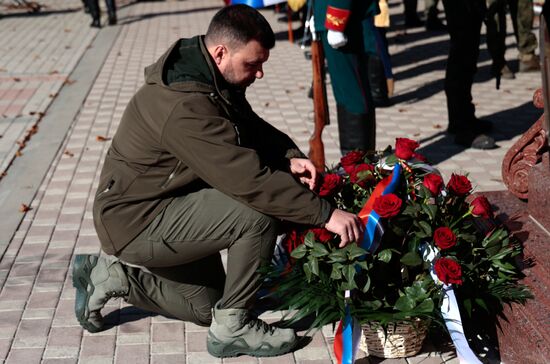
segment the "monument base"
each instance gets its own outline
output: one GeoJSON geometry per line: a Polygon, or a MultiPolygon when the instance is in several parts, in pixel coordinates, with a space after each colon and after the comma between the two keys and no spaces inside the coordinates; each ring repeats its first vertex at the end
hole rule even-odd
{"type": "Polygon", "coordinates": [[[529,203],[524,202],[507,191],[487,192],[483,193],[489,200],[494,207],[497,219],[505,223],[513,235],[523,242],[524,253],[519,262],[525,276],[521,281],[528,286],[535,297],[524,305],[514,304],[505,307],[504,313],[505,319],[499,319],[498,340],[501,359],[504,364],[535,364],[546,363],[550,361],[550,299],[548,295],[550,284],[550,171],[544,162],[548,162],[548,153],[542,163],[533,167],[529,175],[529,203]]]}

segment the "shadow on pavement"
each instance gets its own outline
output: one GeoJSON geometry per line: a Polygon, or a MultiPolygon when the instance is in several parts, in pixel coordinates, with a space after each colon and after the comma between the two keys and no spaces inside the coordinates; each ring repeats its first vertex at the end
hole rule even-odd
{"type": "Polygon", "coordinates": [[[37,17],[53,15],[66,14],[78,12],[84,10],[81,8],[74,8],[72,9],[47,10],[41,10],[38,12],[25,12],[1,13],[0,11],[0,19],[5,18],[9,18],[32,17],[37,17]]]}
{"type": "Polygon", "coordinates": [[[113,311],[108,314],[104,317],[105,326],[105,330],[127,323],[140,320],[149,317],[153,317],[158,315],[152,312],[147,311],[131,306],[117,310],[113,311]]]}
{"type": "MultiPolygon", "coordinates": [[[[536,108],[531,102],[527,102],[519,106],[489,115],[480,116],[481,118],[489,120],[493,123],[493,131],[489,134],[494,138],[496,142],[511,139],[526,132],[537,120],[541,116],[543,111],[536,108]]],[[[443,137],[432,143],[419,149],[418,152],[426,156],[431,163],[436,164],[451,158],[455,155],[460,153],[467,148],[454,143],[454,136],[443,131],[439,131],[431,136],[420,140],[421,145],[442,135],[443,137]]]]}

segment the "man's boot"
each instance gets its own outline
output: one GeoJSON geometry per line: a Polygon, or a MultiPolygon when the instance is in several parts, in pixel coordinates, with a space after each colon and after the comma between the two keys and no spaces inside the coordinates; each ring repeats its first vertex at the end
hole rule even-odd
{"type": "Polygon", "coordinates": [[[129,284],[125,273],[121,264],[117,261],[110,261],[104,258],[91,255],[76,255],[73,266],[73,285],[76,289],[75,306],[75,313],[76,317],[83,328],[92,333],[101,331],[103,327],[103,318],[100,312],[110,298],[117,297],[127,297],[129,290],[129,284]]]}
{"type": "Polygon", "coordinates": [[[369,55],[368,60],[368,74],[369,84],[373,101],[376,107],[387,107],[391,105],[391,103],[388,97],[388,89],[385,74],[384,66],[381,58],[377,55],[369,55]]]}
{"type": "Polygon", "coordinates": [[[538,56],[533,53],[529,53],[527,54],[520,54],[519,61],[519,72],[529,72],[540,71],[540,60],[538,56]]]}
{"type": "Polygon", "coordinates": [[[116,9],[116,5],[115,0],[106,0],[106,4],[108,13],[108,24],[111,25],[116,25],[117,23],[116,9]]]}
{"type": "Polygon", "coordinates": [[[342,106],[337,104],[337,111],[339,135],[341,153],[344,155],[351,151],[359,149],[359,150],[368,151],[375,150],[376,146],[375,140],[376,136],[375,114],[372,106],[369,113],[359,114],[349,112],[342,106]]]}
{"type": "Polygon", "coordinates": [[[252,317],[247,309],[221,309],[216,306],[213,310],[213,316],[212,323],[209,330],[207,340],[207,349],[210,354],[218,358],[233,357],[241,355],[248,355],[258,357],[266,357],[282,355],[288,353],[294,349],[298,342],[296,335],[293,329],[285,329],[272,326],[259,319],[252,317]]]}

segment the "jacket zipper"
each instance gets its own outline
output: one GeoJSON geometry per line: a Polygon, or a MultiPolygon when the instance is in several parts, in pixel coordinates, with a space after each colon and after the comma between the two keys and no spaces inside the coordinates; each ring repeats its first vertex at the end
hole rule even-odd
{"type": "Polygon", "coordinates": [[[114,184],[114,180],[111,179],[108,184],[106,188],[97,195],[97,199],[98,198],[102,195],[110,191],[110,190],[114,184]]]}
{"type": "Polygon", "coordinates": [[[165,182],[161,185],[161,188],[165,188],[170,182],[174,177],[176,173],[177,170],[181,164],[181,160],[180,162],[179,159],[175,167],[169,175],[165,182]]]}

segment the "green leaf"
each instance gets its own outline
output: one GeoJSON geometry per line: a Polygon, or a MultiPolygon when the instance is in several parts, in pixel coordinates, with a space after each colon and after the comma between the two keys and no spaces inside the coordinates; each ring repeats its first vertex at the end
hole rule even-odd
{"type": "Polygon", "coordinates": [[[383,305],[383,303],[379,300],[375,300],[373,301],[364,301],[361,303],[361,307],[366,309],[369,310],[375,311],[382,307],[383,305]]]}
{"type": "Polygon", "coordinates": [[[377,254],[379,260],[383,262],[387,263],[391,260],[392,254],[392,253],[391,249],[384,249],[377,254]]]}
{"type": "Polygon", "coordinates": [[[421,206],[423,210],[429,217],[431,221],[433,221],[437,215],[438,210],[438,206],[433,204],[422,204],[421,206]]]}
{"type": "Polygon", "coordinates": [[[307,251],[307,247],[306,246],[302,244],[295,248],[291,253],[291,257],[295,258],[296,259],[300,259],[302,258],[306,255],[307,251]]]}
{"type": "Polygon", "coordinates": [[[347,254],[345,250],[343,249],[337,249],[335,250],[329,254],[329,261],[330,263],[343,262],[347,261],[347,254]]]}
{"type": "Polygon", "coordinates": [[[485,302],[480,298],[476,298],[475,300],[476,304],[483,308],[486,312],[490,312],[485,302]]]}
{"type": "Polygon", "coordinates": [[[366,250],[361,248],[355,244],[350,244],[346,247],[348,251],[347,253],[349,260],[352,260],[359,257],[364,256],[367,252],[366,250]]]}
{"type": "Polygon", "coordinates": [[[309,231],[306,235],[304,241],[304,242],[306,246],[312,248],[315,242],[315,237],[313,232],[309,231]]]}
{"type": "Polygon", "coordinates": [[[367,281],[365,285],[363,286],[362,291],[364,293],[368,292],[368,291],[370,288],[371,284],[371,280],[369,275],[366,275],[367,279],[367,281]]]}
{"type": "Polygon", "coordinates": [[[312,275],[310,266],[309,262],[307,262],[303,264],[303,270],[306,276],[306,278],[308,283],[311,282],[312,275]]]}
{"type": "Polygon", "coordinates": [[[354,278],[356,273],[356,270],[354,264],[348,264],[350,265],[345,265],[342,270],[342,272],[348,283],[350,283],[354,282],[354,278]]]}
{"type": "Polygon", "coordinates": [[[416,216],[420,210],[419,209],[418,205],[414,204],[410,204],[406,206],[402,213],[402,215],[414,217],[416,217],[416,216]]]}
{"type": "Polygon", "coordinates": [[[397,157],[393,154],[386,158],[385,163],[389,166],[393,166],[397,161],[397,157]]]}
{"type": "Polygon", "coordinates": [[[317,276],[319,276],[319,268],[318,259],[312,256],[311,256],[308,258],[309,262],[308,261],[311,271],[311,273],[317,276]]]}
{"type": "Polygon", "coordinates": [[[337,265],[333,265],[330,277],[330,279],[335,280],[339,280],[342,278],[341,267],[342,266],[338,267],[337,265]]]}
{"type": "Polygon", "coordinates": [[[469,317],[471,317],[472,313],[472,303],[470,299],[467,298],[462,301],[462,302],[465,309],[469,317]]]}
{"type": "Polygon", "coordinates": [[[328,250],[325,246],[325,245],[319,243],[315,243],[313,244],[313,248],[311,254],[311,255],[318,258],[321,257],[327,256],[330,252],[328,250]]]}
{"type": "Polygon", "coordinates": [[[425,221],[419,221],[419,224],[427,236],[432,236],[433,234],[432,229],[430,225],[430,224],[425,221]]]}
{"type": "Polygon", "coordinates": [[[421,312],[424,313],[430,313],[434,311],[434,306],[435,306],[433,301],[430,297],[419,304],[415,309],[415,311],[421,312]]]}
{"type": "Polygon", "coordinates": [[[410,311],[414,309],[416,304],[415,300],[405,295],[406,296],[403,296],[399,297],[394,306],[395,309],[399,311],[410,311]]]}
{"type": "Polygon", "coordinates": [[[408,266],[417,266],[421,264],[422,260],[420,256],[415,252],[407,252],[400,260],[400,262],[408,266]]]}

